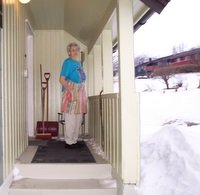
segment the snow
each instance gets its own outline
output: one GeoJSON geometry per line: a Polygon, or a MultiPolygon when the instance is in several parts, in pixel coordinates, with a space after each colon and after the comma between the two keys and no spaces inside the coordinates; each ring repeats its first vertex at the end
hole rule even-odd
{"type": "Polygon", "coordinates": [[[200,89],[196,89],[199,85],[200,73],[193,73],[191,74],[183,74],[177,75],[170,79],[170,86],[173,86],[182,81],[183,85],[176,93],[175,90],[164,90],[165,86],[161,79],[136,79],[136,84],[137,90],[140,94],[141,132],[141,182],[138,190],[140,195],[200,195],[200,114],[200,89]]]}
{"type": "Polygon", "coordinates": [[[99,144],[95,142],[94,138],[93,138],[86,140],[85,138],[84,141],[86,141],[87,145],[92,149],[94,153],[101,157],[103,159],[108,161],[108,159],[107,159],[105,154],[102,149],[100,145],[99,147],[99,144]]]}
{"type": "Polygon", "coordinates": [[[114,179],[102,179],[104,180],[99,180],[100,185],[105,188],[109,188],[107,189],[112,188],[117,188],[117,181],[114,179]]]}
{"type": "Polygon", "coordinates": [[[200,158],[195,154],[193,150],[187,142],[184,136],[181,131],[173,127],[165,127],[160,130],[154,134],[152,138],[142,144],[141,179],[141,194],[147,194],[174,195],[198,195],[200,192],[200,187],[199,183],[200,179],[200,158]]]}
{"type": "MultiPolygon", "coordinates": [[[[192,90],[197,88],[199,84],[200,74],[200,73],[191,73],[187,74],[179,74],[174,76],[170,78],[169,83],[171,87],[175,86],[178,82],[182,81],[183,85],[184,86],[180,89],[178,90],[192,90]]],[[[153,91],[163,91],[164,87],[165,89],[166,87],[162,79],[157,78],[154,78],[150,79],[136,79],[136,84],[137,90],[138,92],[153,91]]]]}
{"type": "Polygon", "coordinates": [[[19,168],[18,168],[15,166],[12,173],[13,177],[13,181],[17,181],[23,179],[25,178],[20,174],[20,172],[19,168]]]}

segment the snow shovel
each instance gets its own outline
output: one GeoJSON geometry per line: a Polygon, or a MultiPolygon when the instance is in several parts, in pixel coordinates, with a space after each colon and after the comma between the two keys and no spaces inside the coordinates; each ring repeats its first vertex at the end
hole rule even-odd
{"type": "Polygon", "coordinates": [[[58,132],[59,126],[58,121],[49,121],[49,82],[51,75],[50,73],[44,73],[44,77],[47,83],[47,99],[46,103],[47,102],[46,106],[47,108],[46,107],[47,112],[46,119],[45,123],[47,130],[46,132],[51,133],[52,137],[53,138],[58,136],[58,132]]]}
{"type": "Polygon", "coordinates": [[[45,112],[45,92],[47,88],[47,82],[42,82],[42,66],[40,63],[40,71],[41,87],[41,95],[42,111],[42,125],[41,123],[39,120],[37,123],[37,130],[36,139],[49,140],[50,140],[52,136],[51,133],[49,133],[45,132],[45,124],[44,120],[45,112]],[[41,127],[42,126],[42,129],[41,127]]]}

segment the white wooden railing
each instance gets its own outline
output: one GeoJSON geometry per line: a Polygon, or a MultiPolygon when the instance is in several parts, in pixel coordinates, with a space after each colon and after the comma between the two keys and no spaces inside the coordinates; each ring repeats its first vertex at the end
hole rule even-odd
{"type": "Polygon", "coordinates": [[[119,126],[120,126],[119,109],[119,98],[118,94],[105,94],[107,95],[89,97],[89,133],[92,138],[94,138],[95,142],[99,144],[102,148],[107,158],[111,164],[117,174],[121,175],[121,134],[119,126]],[[101,113],[102,110],[102,115],[101,113]]]}

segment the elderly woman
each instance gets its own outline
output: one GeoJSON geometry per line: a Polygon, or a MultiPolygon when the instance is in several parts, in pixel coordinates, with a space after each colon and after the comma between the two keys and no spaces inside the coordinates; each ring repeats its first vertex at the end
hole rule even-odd
{"type": "Polygon", "coordinates": [[[80,48],[78,44],[74,43],[70,43],[67,47],[67,51],[69,56],[66,60],[65,58],[60,75],[60,82],[62,85],[62,101],[61,110],[64,114],[65,118],[65,140],[66,144],[65,147],[68,148],[74,148],[81,147],[81,146],[78,142],[78,138],[79,132],[83,118],[83,113],[87,112],[86,111],[86,105],[85,84],[86,76],[84,72],[83,68],[80,62],[79,63],[80,52],[80,48]]]}

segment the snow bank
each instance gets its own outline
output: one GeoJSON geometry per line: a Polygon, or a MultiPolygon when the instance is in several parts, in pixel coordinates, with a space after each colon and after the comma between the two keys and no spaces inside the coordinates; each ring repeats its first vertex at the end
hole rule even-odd
{"type": "MultiPolygon", "coordinates": [[[[178,83],[182,82],[182,87],[176,92],[173,90],[164,90],[166,87],[162,80],[157,78],[145,79],[136,79],[136,89],[140,94],[141,132],[141,184],[139,187],[139,191],[140,195],[200,195],[200,112],[200,89],[198,89],[200,77],[200,73],[192,73],[188,74],[179,74],[172,77],[169,81],[170,87],[176,86],[178,83]]],[[[118,83],[115,79],[115,92],[118,92],[118,83]]]]}
{"type": "Polygon", "coordinates": [[[137,91],[140,92],[141,134],[141,184],[139,188],[140,195],[200,195],[200,112],[200,89],[196,89],[199,85],[200,73],[193,73],[189,74],[179,74],[170,79],[170,86],[173,86],[182,80],[183,86],[176,93],[175,90],[164,91],[165,86],[161,79],[137,79],[136,82],[137,91]]]}
{"type": "Polygon", "coordinates": [[[190,146],[186,141],[185,137],[178,129],[171,126],[166,126],[161,129],[150,138],[146,141],[142,143],[141,154],[141,176],[140,195],[200,195],[200,157],[194,153],[190,146]]]}

